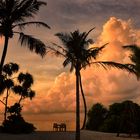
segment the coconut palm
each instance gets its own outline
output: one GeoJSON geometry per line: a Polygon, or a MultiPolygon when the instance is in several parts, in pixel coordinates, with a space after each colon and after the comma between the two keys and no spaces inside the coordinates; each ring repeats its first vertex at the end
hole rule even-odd
{"type": "MultiPolygon", "coordinates": [[[[134,44],[133,45],[129,45],[123,46],[123,48],[131,51],[131,55],[130,53],[129,57],[132,63],[131,64],[127,64],[127,66],[135,71],[135,74],[138,80],[140,79],[140,47],[138,45],[134,44]]],[[[138,131],[139,135],[140,138],[140,131],[138,131]]],[[[140,130],[139,127],[138,125],[138,130],[140,130]]],[[[138,123],[139,125],[139,120],[138,123]]]]}
{"type": "MultiPolygon", "coordinates": [[[[56,47],[49,47],[55,54],[59,56],[63,56],[65,59],[63,63],[63,65],[64,67],[70,64],[70,71],[71,73],[74,69],[75,70],[76,80],[76,140],[80,140],[80,103],[79,98],[80,86],[81,84],[82,86],[81,76],[81,72],[80,74],[81,69],[84,69],[92,64],[96,65],[100,65],[107,69],[107,68],[114,67],[120,69],[124,69],[130,72],[134,72],[133,69],[129,68],[125,65],[118,63],[110,61],[96,61],[96,59],[100,52],[104,49],[107,44],[104,45],[100,47],[93,47],[89,48],[89,45],[93,43],[93,40],[87,38],[89,34],[94,28],[86,32],[84,32],[80,33],[79,30],[73,31],[75,32],[65,33],[57,33],[56,35],[60,40],[62,42],[63,46],[58,45],[53,43],[53,45],[56,47]]],[[[84,98],[84,94],[81,86],[81,90],[84,98]]],[[[84,99],[85,107],[86,109],[86,102],[84,99]]],[[[88,112],[85,112],[85,117],[87,113],[88,112]]]]}
{"type": "Polygon", "coordinates": [[[28,35],[24,33],[23,34],[23,30],[26,26],[31,25],[35,25],[42,26],[48,28],[50,28],[46,23],[38,21],[27,21],[27,19],[34,18],[34,16],[38,13],[41,6],[46,5],[46,3],[42,1],[36,0],[0,0],[0,35],[4,37],[4,46],[0,64],[0,73],[1,73],[4,63],[6,56],[8,45],[9,39],[13,38],[14,35],[19,35],[19,40],[21,44],[22,45],[20,46],[25,45],[31,50],[29,51],[33,51],[38,54],[39,54],[43,57],[45,55],[46,51],[45,45],[42,41],[38,39],[33,37],[32,35],[28,35]]]}
{"type": "Polygon", "coordinates": [[[128,46],[123,46],[123,48],[130,50],[132,52],[129,57],[132,63],[133,64],[127,64],[128,67],[133,69],[135,72],[138,79],[140,78],[140,47],[136,45],[126,45],[128,46]]]}

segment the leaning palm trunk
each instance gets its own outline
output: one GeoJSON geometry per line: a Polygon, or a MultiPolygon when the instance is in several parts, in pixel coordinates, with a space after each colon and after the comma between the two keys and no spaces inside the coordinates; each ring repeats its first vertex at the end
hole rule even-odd
{"type": "Polygon", "coordinates": [[[0,75],[2,72],[2,68],[4,64],[7,52],[8,44],[9,39],[8,36],[5,36],[5,40],[4,47],[1,59],[0,68],[0,75]]]}
{"type": "Polygon", "coordinates": [[[86,124],[86,121],[87,109],[86,101],[83,89],[82,85],[81,74],[79,75],[80,83],[80,87],[83,100],[84,106],[84,117],[83,124],[81,128],[82,129],[84,129],[86,124]]]}
{"type": "Polygon", "coordinates": [[[75,138],[76,140],[80,140],[80,104],[79,91],[79,79],[80,81],[79,74],[79,69],[77,66],[76,71],[76,134],[75,138]]]}

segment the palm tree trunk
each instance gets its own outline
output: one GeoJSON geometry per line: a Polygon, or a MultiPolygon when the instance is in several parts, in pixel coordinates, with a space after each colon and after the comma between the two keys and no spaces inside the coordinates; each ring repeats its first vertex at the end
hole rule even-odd
{"type": "Polygon", "coordinates": [[[0,68],[0,75],[2,72],[2,67],[3,67],[6,56],[7,53],[8,43],[9,38],[6,36],[5,35],[5,40],[4,47],[1,59],[0,68]]]}
{"type": "Polygon", "coordinates": [[[75,136],[76,140],[80,140],[80,103],[79,90],[79,68],[76,68],[76,138],[75,136]]]}
{"type": "Polygon", "coordinates": [[[7,92],[5,102],[5,107],[4,118],[4,122],[7,118],[7,111],[8,99],[9,94],[7,93],[9,93],[9,89],[7,89],[7,92]]]}
{"type": "Polygon", "coordinates": [[[84,117],[83,124],[81,129],[84,129],[86,124],[87,110],[86,100],[84,94],[83,88],[82,85],[81,74],[79,72],[80,83],[80,87],[83,100],[84,106],[84,117]]]}

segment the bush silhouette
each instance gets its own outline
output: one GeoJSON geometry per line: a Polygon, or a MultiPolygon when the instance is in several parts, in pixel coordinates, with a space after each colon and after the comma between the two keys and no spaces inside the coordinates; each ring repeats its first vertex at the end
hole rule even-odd
{"type": "Polygon", "coordinates": [[[103,106],[100,104],[96,104],[89,110],[88,117],[87,126],[86,128],[90,130],[107,132],[112,133],[117,133],[117,135],[118,137],[120,133],[125,133],[130,135],[131,136],[133,134],[138,134],[140,137],[140,106],[137,104],[131,101],[125,101],[121,103],[114,103],[111,105],[109,107],[108,111],[104,111],[104,106],[103,106]]]}
{"type": "Polygon", "coordinates": [[[8,113],[10,113],[10,115],[6,118],[8,119],[3,121],[5,122],[3,122],[1,128],[1,132],[8,133],[18,134],[23,133],[29,133],[33,132],[36,128],[33,125],[33,124],[26,122],[21,115],[21,112],[22,108],[20,104],[19,103],[15,103],[14,105],[8,108],[8,113]]]}

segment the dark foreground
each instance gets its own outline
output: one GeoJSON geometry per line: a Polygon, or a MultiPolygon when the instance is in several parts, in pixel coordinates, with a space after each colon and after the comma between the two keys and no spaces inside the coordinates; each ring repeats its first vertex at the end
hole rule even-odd
{"type": "MultiPolygon", "coordinates": [[[[0,140],[74,140],[75,138],[75,132],[54,132],[42,131],[38,131],[36,132],[35,132],[31,134],[23,134],[19,135],[7,134],[0,133],[0,140]]],[[[81,140],[136,140],[136,138],[119,137],[116,137],[116,134],[104,133],[100,132],[96,132],[84,130],[82,131],[81,132],[81,140]]]]}

